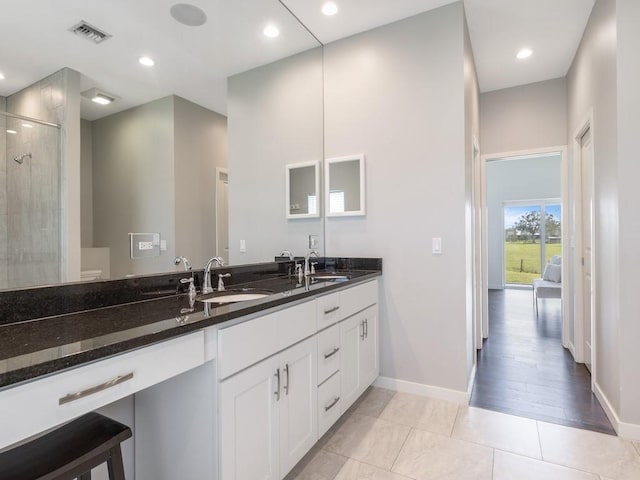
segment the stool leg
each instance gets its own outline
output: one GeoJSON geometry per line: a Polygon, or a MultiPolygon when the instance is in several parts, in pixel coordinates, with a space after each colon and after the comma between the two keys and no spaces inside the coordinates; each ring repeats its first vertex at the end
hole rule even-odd
{"type": "Polygon", "coordinates": [[[124,470],[120,443],[111,450],[111,455],[107,463],[109,476],[109,480],[125,480],[124,470]]]}

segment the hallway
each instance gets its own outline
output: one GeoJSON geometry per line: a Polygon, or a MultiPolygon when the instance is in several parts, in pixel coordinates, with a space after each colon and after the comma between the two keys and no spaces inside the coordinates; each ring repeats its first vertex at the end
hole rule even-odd
{"type": "Polygon", "coordinates": [[[561,346],[561,320],[560,301],[556,299],[539,299],[540,312],[537,320],[532,302],[532,291],[528,289],[506,289],[502,290],[489,290],[489,338],[484,341],[483,349],[478,352],[477,372],[470,405],[538,420],[611,434],[615,433],[602,408],[590,389],[591,376],[584,365],[574,363],[572,355],[561,346]]]}

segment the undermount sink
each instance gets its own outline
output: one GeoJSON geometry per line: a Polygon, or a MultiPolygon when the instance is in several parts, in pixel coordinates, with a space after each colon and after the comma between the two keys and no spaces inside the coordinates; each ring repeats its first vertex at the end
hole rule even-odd
{"type": "Polygon", "coordinates": [[[244,289],[242,290],[226,290],[221,292],[217,292],[201,297],[196,298],[198,301],[206,303],[215,303],[219,304],[240,302],[259,299],[266,297],[274,293],[268,290],[244,289]]]}

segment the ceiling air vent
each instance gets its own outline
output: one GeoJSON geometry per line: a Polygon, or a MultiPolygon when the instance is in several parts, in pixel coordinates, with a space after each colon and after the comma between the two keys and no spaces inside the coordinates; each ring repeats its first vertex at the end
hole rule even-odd
{"type": "Polygon", "coordinates": [[[111,37],[112,36],[104,32],[84,21],[82,21],[68,30],[71,32],[94,42],[94,43],[98,44],[111,37]]]}

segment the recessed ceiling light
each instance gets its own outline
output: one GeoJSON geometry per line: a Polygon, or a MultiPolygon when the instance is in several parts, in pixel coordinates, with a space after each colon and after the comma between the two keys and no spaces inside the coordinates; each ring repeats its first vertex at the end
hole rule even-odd
{"type": "Polygon", "coordinates": [[[34,126],[30,124],[24,123],[21,125],[26,128],[34,128],[34,126]]]}
{"type": "Polygon", "coordinates": [[[94,102],[101,105],[107,105],[113,102],[119,98],[115,95],[108,93],[103,90],[96,88],[91,88],[91,89],[81,92],[81,95],[85,98],[89,99],[94,102]]]}
{"type": "Polygon", "coordinates": [[[274,24],[270,24],[265,27],[263,31],[264,35],[270,38],[275,38],[279,36],[279,30],[274,24]]]}
{"type": "Polygon", "coordinates": [[[103,94],[97,93],[91,100],[96,103],[102,105],[107,105],[111,103],[112,103],[113,99],[103,94]]]}
{"type": "Polygon", "coordinates": [[[17,134],[17,131],[11,129],[7,129],[6,132],[10,134],[17,134]]]}
{"type": "Polygon", "coordinates": [[[149,57],[145,56],[139,58],[139,63],[145,66],[146,66],[150,67],[155,65],[155,63],[153,59],[149,57]]]}
{"type": "Polygon", "coordinates": [[[527,48],[522,48],[517,54],[517,58],[520,59],[525,59],[531,56],[533,52],[532,51],[531,49],[527,48]]]}
{"type": "Polygon", "coordinates": [[[336,3],[332,1],[330,1],[325,3],[322,7],[322,13],[325,15],[330,16],[335,15],[338,11],[338,7],[336,3]]]}
{"type": "Polygon", "coordinates": [[[182,3],[173,5],[170,9],[170,14],[175,20],[184,25],[191,26],[200,26],[206,23],[207,19],[206,13],[198,7],[190,4],[182,3]]]}
{"type": "Polygon", "coordinates": [[[0,80],[4,80],[5,78],[5,77],[1,72],[0,74],[0,80]]]}

